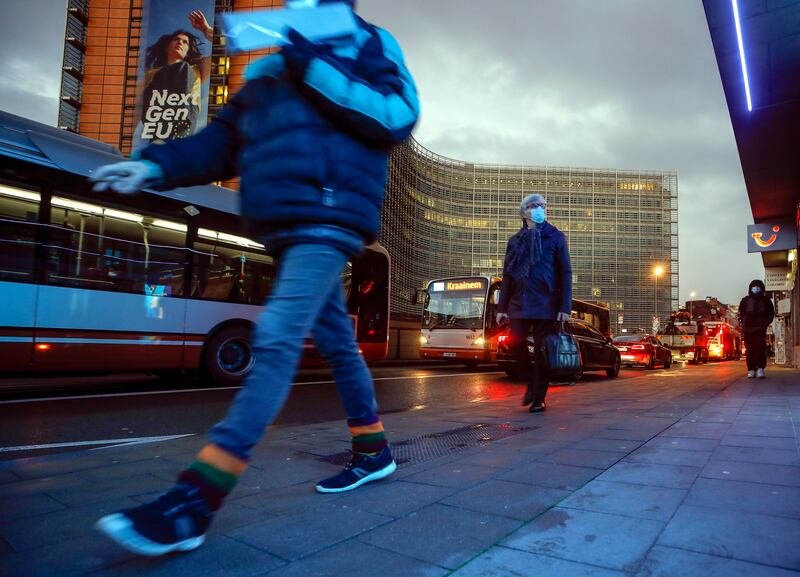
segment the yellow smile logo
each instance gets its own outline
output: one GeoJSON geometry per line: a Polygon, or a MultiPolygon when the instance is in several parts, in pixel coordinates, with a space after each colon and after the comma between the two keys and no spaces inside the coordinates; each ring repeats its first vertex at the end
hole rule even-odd
{"type": "Polygon", "coordinates": [[[780,230],[780,226],[774,226],[772,230],[773,230],[773,234],[766,240],[762,240],[763,234],[759,232],[750,234],[758,246],[764,248],[771,246],[777,239],[777,234],[780,230]]]}

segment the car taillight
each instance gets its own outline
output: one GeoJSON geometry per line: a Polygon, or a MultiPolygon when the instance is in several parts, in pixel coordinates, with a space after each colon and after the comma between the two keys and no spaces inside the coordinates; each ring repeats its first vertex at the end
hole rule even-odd
{"type": "Polygon", "coordinates": [[[509,335],[502,335],[498,337],[498,343],[502,343],[507,341],[510,339],[509,335]]]}
{"type": "Polygon", "coordinates": [[[631,346],[631,349],[636,350],[644,350],[646,346],[637,344],[631,346]]]}

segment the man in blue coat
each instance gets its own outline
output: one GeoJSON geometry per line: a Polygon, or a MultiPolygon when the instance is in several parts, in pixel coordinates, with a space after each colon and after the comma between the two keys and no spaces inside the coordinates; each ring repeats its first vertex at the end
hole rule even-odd
{"type": "MultiPolygon", "coordinates": [[[[253,334],[253,348],[257,361],[225,418],[209,432],[209,441],[189,467],[181,473],[174,488],[151,503],[103,517],[97,527],[128,550],[151,556],[200,547],[213,516],[247,467],[252,450],[285,403],[308,334],[330,363],[345,408],[352,437],[352,460],[341,473],[315,485],[318,492],[342,492],[390,475],[396,468],[379,417],[372,378],[359,352],[344,300],[340,274],[347,261],[377,237],[390,148],[408,138],[420,112],[415,85],[404,64],[400,47],[390,34],[356,17],[359,27],[353,38],[314,44],[293,30],[283,50],[253,63],[246,74],[247,83],[209,125],[196,135],[143,149],[138,160],[103,167],[94,174],[95,189],[132,193],[147,185],[168,188],[225,180],[240,174],[242,212],[262,240],[280,260],[277,279],[253,334]]],[[[289,0],[287,8],[305,8],[331,0],[289,0]]]]}
{"type": "Polygon", "coordinates": [[[502,289],[498,307],[497,322],[501,323],[510,319],[511,346],[517,362],[518,375],[528,375],[528,384],[522,405],[530,405],[530,412],[540,412],[546,409],[545,399],[549,384],[549,379],[545,366],[543,349],[541,345],[547,335],[557,330],[559,323],[569,320],[572,303],[572,271],[567,243],[564,234],[546,220],[546,200],[542,195],[532,194],[525,197],[520,204],[520,215],[523,221],[522,229],[509,239],[504,261],[502,289]],[[532,331],[535,343],[534,365],[531,369],[527,338],[532,331]]]}

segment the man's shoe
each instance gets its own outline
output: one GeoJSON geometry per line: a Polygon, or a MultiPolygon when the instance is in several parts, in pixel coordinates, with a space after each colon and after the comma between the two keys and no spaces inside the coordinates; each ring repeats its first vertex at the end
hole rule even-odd
{"type": "Polygon", "coordinates": [[[756,372],[756,377],[760,379],[764,379],[765,377],[765,369],[763,368],[758,368],[756,372]]]}
{"type": "Polygon", "coordinates": [[[534,402],[530,407],[529,412],[533,413],[544,412],[546,409],[546,403],[543,401],[539,402],[534,402]]]}
{"type": "Polygon", "coordinates": [[[117,512],[101,518],[96,524],[96,528],[107,535],[118,544],[131,552],[146,556],[159,556],[175,551],[190,551],[202,545],[213,516],[199,490],[189,484],[178,484],[173,489],[151,502],[138,507],[117,512]]]}
{"type": "Polygon", "coordinates": [[[321,493],[336,493],[352,490],[366,483],[387,477],[397,469],[396,464],[392,457],[389,447],[385,447],[378,455],[372,456],[354,453],[350,461],[342,472],[337,475],[320,481],[316,486],[316,490],[321,493]]]}
{"type": "Polygon", "coordinates": [[[747,374],[747,378],[754,378],[756,375],[756,371],[752,370],[749,370],[747,374]]]}

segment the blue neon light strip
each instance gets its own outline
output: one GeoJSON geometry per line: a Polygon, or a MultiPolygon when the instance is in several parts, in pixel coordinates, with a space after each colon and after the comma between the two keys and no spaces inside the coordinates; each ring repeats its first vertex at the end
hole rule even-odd
{"type": "Polygon", "coordinates": [[[752,111],[752,105],[748,73],[746,64],[743,39],[742,34],[737,0],[732,0],[733,11],[734,15],[737,36],[741,63],[746,95],[748,111],[752,111]]]}

